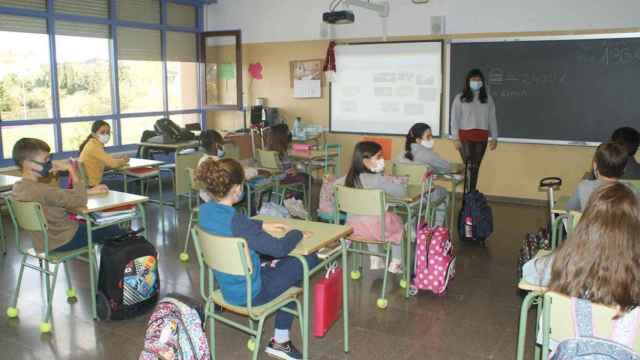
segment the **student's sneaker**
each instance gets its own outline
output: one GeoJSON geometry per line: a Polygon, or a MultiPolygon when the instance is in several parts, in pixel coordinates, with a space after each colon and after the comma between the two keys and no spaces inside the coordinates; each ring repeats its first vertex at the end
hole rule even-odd
{"type": "Polygon", "coordinates": [[[302,359],[302,355],[294,346],[290,340],[285,343],[278,343],[273,338],[265,349],[265,352],[270,356],[279,359],[289,360],[293,360],[302,359]]]}
{"type": "Polygon", "coordinates": [[[390,262],[388,270],[391,273],[395,274],[399,274],[403,273],[402,264],[403,263],[399,260],[392,259],[390,262]]]}
{"type": "Polygon", "coordinates": [[[371,256],[370,259],[370,270],[377,270],[384,269],[385,267],[384,259],[380,257],[375,256],[371,256]]]}

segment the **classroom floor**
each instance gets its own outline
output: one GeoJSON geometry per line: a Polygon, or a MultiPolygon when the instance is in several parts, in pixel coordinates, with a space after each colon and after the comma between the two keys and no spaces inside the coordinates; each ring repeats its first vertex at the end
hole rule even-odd
{"type": "MultiPolygon", "coordinates": [[[[545,222],[544,208],[494,202],[494,223],[496,229],[486,248],[455,243],[458,256],[456,276],[444,296],[423,293],[405,300],[395,280],[390,287],[389,308],[380,311],[375,306],[382,280],[382,273],[366,271],[360,281],[351,283],[350,332],[352,349],[348,355],[342,352],[342,325],[334,326],[324,339],[311,339],[311,359],[514,359],[521,297],[516,290],[516,264],[519,245],[524,233],[535,229],[545,222]]],[[[132,320],[115,322],[95,322],[91,319],[88,298],[88,266],[83,263],[75,263],[71,271],[73,281],[78,290],[78,303],[67,304],[64,293],[65,282],[61,271],[54,303],[54,334],[40,335],[38,328],[41,314],[40,285],[37,273],[26,271],[19,301],[20,318],[9,320],[5,313],[15,286],[19,268],[19,258],[14,248],[12,229],[8,231],[9,253],[0,257],[0,359],[137,359],[142,347],[148,314],[132,320]]],[[[158,247],[161,273],[162,293],[179,292],[197,298],[199,275],[195,257],[186,265],[178,261],[178,254],[183,244],[187,219],[186,209],[175,213],[172,208],[166,208],[165,221],[166,233],[162,233],[156,205],[150,204],[148,212],[151,241],[158,247]]],[[[217,331],[217,359],[249,359],[245,344],[248,337],[219,324],[217,331]]],[[[266,326],[266,339],[271,336],[272,320],[266,326]]],[[[293,338],[296,345],[300,344],[298,333],[294,329],[293,338]]],[[[527,354],[531,358],[531,346],[527,346],[527,354]]],[[[5,216],[5,229],[11,229],[5,216]]]]}

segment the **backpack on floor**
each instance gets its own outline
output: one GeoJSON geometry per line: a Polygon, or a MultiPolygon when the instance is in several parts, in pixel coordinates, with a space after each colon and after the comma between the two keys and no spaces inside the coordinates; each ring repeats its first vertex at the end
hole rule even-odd
{"type": "Polygon", "coordinates": [[[458,221],[458,230],[461,241],[478,241],[484,243],[487,238],[493,233],[493,220],[492,211],[486,200],[485,196],[477,190],[473,190],[464,194],[462,207],[459,214],[458,221]]]}
{"type": "Polygon", "coordinates": [[[417,234],[415,262],[415,274],[412,281],[411,288],[411,292],[414,296],[418,290],[429,290],[437,294],[442,294],[446,289],[449,282],[455,275],[455,262],[456,258],[453,252],[453,248],[448,229],[440,226],[432,228],[427,225],[421,224],[418,228],[417,234]]]}
{"type": "Polygon", "coordinates": [[[131,318],[142,314],[152,307],[158,300],[160,285],[158,266],[158,255],[154,246],[143,237],[139,235],[140,230],[105,242],[101,252],[98,282],[97,305],[99,318],[105,320],[121,320],[131,318]]]}
{"type": "Polygon", "coordinates": [[[518,270],[518,280],[522,278],[523,272],[523,267],[525,263],[534,258],[539,250],[547,250],[551,248],[551,244],[549,234],[546,228],[541,227],[536,233],[527,233],[524,238],[520,247],[517,270],[518,270]]]}
{"type": "Polygon", "coordinates": [[[176,294],[169,294],[157,304],[149,320],[144,342],[144,348],[140,355],[139,360],[177,359],[186,360],[208,360],[210,356],[210,351],[204,329],[202,306],[192,299],[176,294]]]}
{"type": "Polygon", "coordinates": [[[594,336],[593,323],[592,305],[589,301],[581,299],[574,298],[572,299],[575,324],[575,333],[577,337],[565,340],[561,342],[549,358],[551,360],[640,360],[640,355],[636,354],[631,347],[635,339],[636,330],[639,324],[640,312],[637,308],[626,314],[619,319],[615,320],[613,333],[610,339],[603,338],[594,336]]]}

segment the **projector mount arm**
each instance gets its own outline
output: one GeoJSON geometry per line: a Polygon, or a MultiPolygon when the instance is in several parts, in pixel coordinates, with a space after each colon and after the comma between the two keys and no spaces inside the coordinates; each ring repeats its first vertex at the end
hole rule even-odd
{"type": "Polygon", "coordinates": [[[388,1],[376,2],[367,1],[363,0],[332,0],[330,7],[330,11],[335,11],[336,8],[342,3],[348,6],[355,6],[367,9],[373,11],[377,12],[379,16],[384,18],[389,15],[389,5],[388,1]]]}

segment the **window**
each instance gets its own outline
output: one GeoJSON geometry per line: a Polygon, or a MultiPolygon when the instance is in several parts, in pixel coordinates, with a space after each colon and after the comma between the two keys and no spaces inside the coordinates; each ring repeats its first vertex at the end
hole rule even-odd
{"type": "Polygon", "coordinates": [[[13,147],[18,140],[26,136],[39,139],[45,141],[50,147],[53,153],[55,146],[54,128],[52,124],[40,124],[36,125],[2,126],[1,133],[3,145],[4,158],[12,158],[12,151],[13,147]]]}
{"type": "Polygon", "coordinates": [[[121,119],[122,127],[127,130],[122,132],[122,145],[139,143],[141,139],[142,133],[146,130],[153,130],[153,126],[156,121],[163,116],[147,116],[149,117],[129,118],[125,118],[121,119]]]}
{"type": "Polygon", "coordinates": [[[50,69],[49,42],[45,19],[6,15],[0,14],[0,77],[0,121],[39,119],[52,118],[51,86],[50,69]]]}
{"type": "MultiPolygon", "coordinates": [[[[81,143],[90,135],[91,131],[92,121],[88,121],[84,122],[61,123],[62,139],[62,151],[77,151],[81,143]]],[[[112,120],[107,120],[111,127],[111,138],[109,142],[106,146],[113,146],[115,134],[112,120]]]]}
{"type": "Polygon", "coordinates": [[[160,0],[117,0],[116,6],[117,8],[117,15],[119,20],[131,21],[157,24],[160,23],[160,0]]]}
{"type": "Polygon", "coordinates": [[[19,8],[34,10],[47,11],[47,0],[0,0],[0,6],[19,8]]]}
{"type": "Polygon", "coordinates": [[[54,9],[56,13],[61,13],[66,14],[88,16],[92,17],[107,18],[109,17],[109,0],[84,0],[80,1],[76,0],[54,0],[54,9]]]}
{"type": "Polygon", "coordinates": [[[56,45],[60,110],[62,117],[71,117],[108,114],[112,114],[111,91],[111,80],[109,60],[109,28],[105,25],[89,24],[58,21],[56,25],[56,45]]]}
{"type": "Polygon", "coordinates": [[[133,113],[159,111],[163,109],[163,89],[160,38],[160,31],[120,27],[117,31],[118,41],[118,63],[120,106],[122,113],[133,113]]]}
{"type": "Polygon", "coordinates": [[[196,10],[194,6],[181,4],[177,4],[169,2],[167,5],[167,21],[168,25],[175,26],[195,28],[197,25],[196,10]]]}
{"type": "Polygon", "coordinates": [[[167,32],[167,74],[168,100],[169,110],[177,110],[196,109],[198,106],[197,66],[196,37],[195,33],[171,32],[167,32]]]}
{"type": "Polygon", "coordinates": [[[183,127],[187,125],[188,124],[199,124],[200,122],[200,114],[198,113],[190,113],[188,114],[175,114],[170,116],[171,120],[172,120],[177,124],[183,127]]]}

